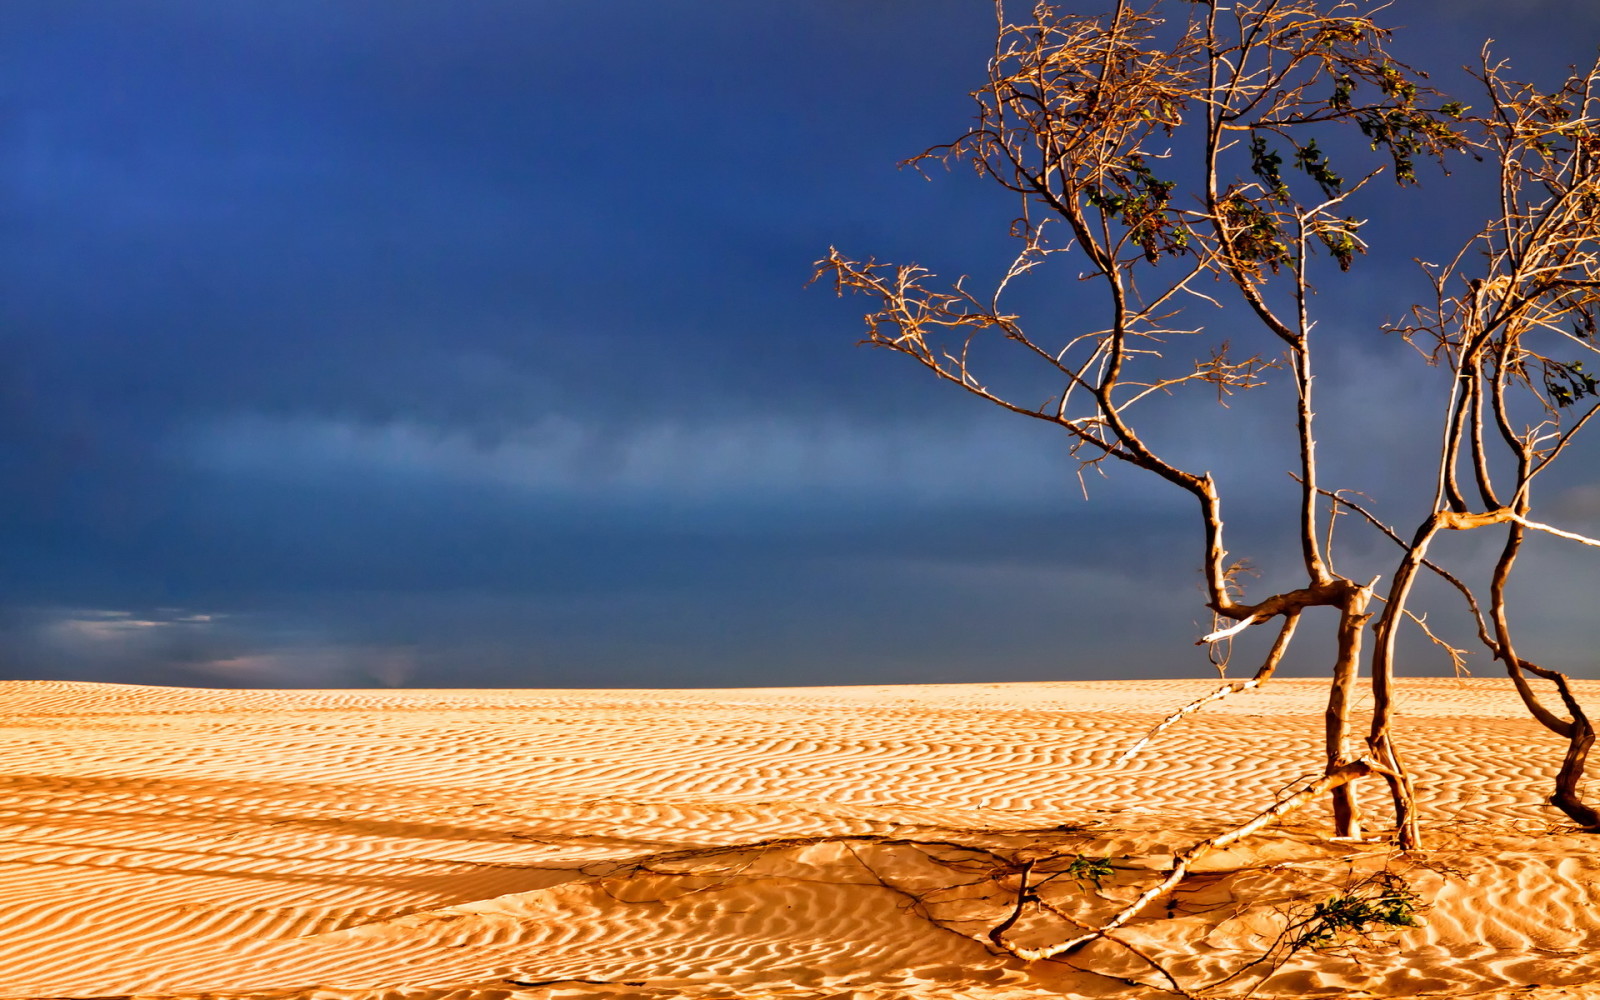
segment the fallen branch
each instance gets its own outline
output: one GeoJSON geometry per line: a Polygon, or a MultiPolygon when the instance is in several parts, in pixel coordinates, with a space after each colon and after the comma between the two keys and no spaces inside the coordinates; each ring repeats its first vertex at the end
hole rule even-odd
{"type": "Polygon", "coordinates": [[[991,934],[991,940],[1014,956],[1031,961],[1052,958],[1075,949],[1093,940],[1103,938],[1135,917],[1151,903],[1174,889],[1186,876],[1195,863],[1210,852],[1245,838],[1303,807],[1320,796],[1357,779],[1384,770],[1364,758],[1340,765],[1301,790],[1283,797],[1245,823],[1196,844],[1174,858],[1171,870],[1163,880],[1143,893],[1098,928],[1055,944],[1036,948],[1022,946],[1006,941],[1001,933],[991,934]]]}

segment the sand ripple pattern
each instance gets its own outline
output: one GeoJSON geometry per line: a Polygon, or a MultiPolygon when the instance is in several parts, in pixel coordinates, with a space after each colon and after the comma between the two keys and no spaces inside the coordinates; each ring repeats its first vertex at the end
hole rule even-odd
{"type": "MultiPolygon", "coordinates": [[[[949,870],[883,838],[939,840],[958,830],[1044,829],[1071,822],[1095,831],[1095,849],[1152,858],[1252,812],[1285,786],[1318,770],[1322,685],[1293,679],[1219,705],[1169,730],[1130,763],[1115,758],[1158,719],[1214,682],[1160,681],[695,691],[220,691],[59,682],[0,682],[0,997],[231,994],[343,1000],[619,996],[925,997],[1138,996],[1128,985],[1062,968],[1029,968],[962,936],[994,918],[988,909],[932,924],[894,881],[907,878],[931,892],[949,870]],[[790,837],[783,847],[744,846],[790,837]]],[[[1600,979],[1600,864],[1588,839],[1549,831],[1561,818],[1542,802],[1563,745],[1525,717],[1508,684],[1496,681],[1406,680],[1400,739],[1452,876],[1435,878],[1429,923],[1393,952],[1285,969],[1282,988],[1308,994],[1337,989],[1406,995],[1528,986],[1577,990],[1600,979]]],[[[1326,864],[1332,856],[1311,825],[1281,834],[1273,852],[1326,864]]],[[[1210,917],[1172,913],[1140,930],[1158,942],[1210,917]]],[[[1224,969],[1230,950],[1220,943],[1190,970],[1224,969]]],[[[1600,706],[1600,682],[1578,684],[1580,698],[1600,706]]]]}

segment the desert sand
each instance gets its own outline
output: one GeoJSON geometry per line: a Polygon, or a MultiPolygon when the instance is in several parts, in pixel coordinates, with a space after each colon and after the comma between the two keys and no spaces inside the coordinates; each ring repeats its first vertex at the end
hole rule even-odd
{"type": "MultiPolygon", "coordinates": [[[[1158,879],[1175,851],[1244,819],[1319,768],[1322,684],[1288,679],[1219,703],[1167,730],[1130,762],[1115,759],[1155,722],[1217,682],[1193,680],[728,690],[236,691],[50,682],[1,682],[0,997],[546,998],[973,998],[1162,996],[1163,977],[1126,947],[1099,940],[1057,961],[1025,962],[987,945],[986,932],[1011,912],[1020,860],[1058,871],[1070,857],[1109,858],[1113,871],[1098,887],[1059,876],[1039,891],[1062,916],[1031,906],[1012,931],[1022,941],[1061,939],[1158,879]]],[[[1334,843],[1321,805],[1203,862],[1178,891],[1120,932],[1192,990],[1209,985],[1262,955],[1289,920],[1383,867],[1402,875],[1423,901],[1422,926],[1296,952],[1263,984],[1261,965],[1214,989],[1222,996],[1600,997],[1600,837],[1578,833],[1542,801],[1563,745],[1529,720],[1503,680],[1408,679],[1403,683],[1399,731],[1424,804],[1429,850],[1398,859],[1380,843],[1334,843]]],[[[1380,826],[1381,784],[1361,786],[1380,826]]],[[[1600,706],[1600,682],[1585,682],[1579,697],[1600,706]]]]}

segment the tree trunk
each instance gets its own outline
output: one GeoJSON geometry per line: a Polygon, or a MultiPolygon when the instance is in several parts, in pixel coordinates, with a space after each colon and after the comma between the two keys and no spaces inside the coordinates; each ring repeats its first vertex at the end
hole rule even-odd
{"type": "MultiPolygon", "coordinates": [[[[1350,702],[1359,664],[1364,625],[1370,617],[1366,607],[1370,599],[1370,591],[1352,583],[1340,605],[1340,620],[1337,639],[1337,653],[1325,718],[1326,773],[1332,775],[1351,760],[1347,752],[1350,702]]],[[[1358,839],[1362,836],[1361,814],[1354,781],[1337,784],[1331,790],[1335,837],[1358,839]]]]}

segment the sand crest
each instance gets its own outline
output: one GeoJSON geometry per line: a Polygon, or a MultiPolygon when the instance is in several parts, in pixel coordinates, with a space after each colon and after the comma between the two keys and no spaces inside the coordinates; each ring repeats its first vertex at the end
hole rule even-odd
{"type": "MultiPolygon", "coordinates": [[[[1219,704],[1168,731],[1130,762],[1114,760],[1159,718],[1215,683],[1199,680],[696,691],[223,691],[51,682],[0,682],[0,998],[212,995],[343,1000],[546,997],[972,998],[1161,996],[1162,976],[1128,947],[1097,941],[1062,961],[1025,963],[986,945],[985,933],[1012,911],[1017,863],[1037,858],[1051,914],[1035,906],[1012,928],[1015,938],[1046,943],[1108,914],[1157,878],[1175,851],[1248,815],[1318,767],[1322,685],[1290,679],[1219,704]],[[1098,888],[1063,870],[1076,857],[1111,859],[1098,888]]],[[[1563,745],[1525,717],[1507,682],[1406,680],[1399,736],[1416,773],[1431,849],[1411,858],[1327,839],[1320,809],[1203,863],[1172,901],[1132,922],[1122,935],[1190,988],[1218,981],[1267,952],[1289,918],[1383,869],[1400,873],[1425,902],[1424,925],[1361,944],[1296,953],[1264,984],[1244,973],[1216,992],[1265,996],[1600,997],[1600,838],[1576,833],[1543,800],[1563,745]]],[[[1579,682],[1579,697],[1600,705],[1600,682],[1579,682]]]]}

